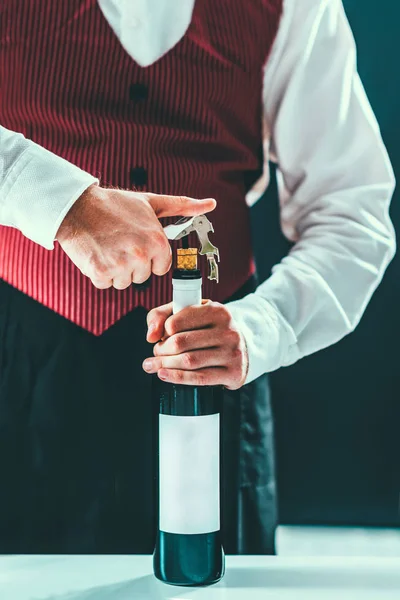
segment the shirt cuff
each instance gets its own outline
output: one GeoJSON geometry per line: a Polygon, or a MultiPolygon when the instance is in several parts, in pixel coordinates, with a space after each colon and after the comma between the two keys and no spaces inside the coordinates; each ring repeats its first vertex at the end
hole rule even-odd
{"type": "Polygon", "coordinates": [[[99,183],[99,179],[92,176],[66,160],[36,144],[32,143],[20,156],[8,174],[2,188],[1,203],[2,224],[17,228],[28,238],[49,250],[54,249],[54,242],[58,229],[67,213],[74,203],[88,187],[94,183],[99,183]]]}
{"type": "Polygon", "coordinates": [[[293,330],[276,308],[268,301],[256,293],[252,293],[239,300],[227,303],[226,307],[229,311],[237,328],[243,334],[247,347],[249,365],[245,384],[249,383],[265,373],[271,372],[296,361],[297,347],[297,341],[293,330]]]}

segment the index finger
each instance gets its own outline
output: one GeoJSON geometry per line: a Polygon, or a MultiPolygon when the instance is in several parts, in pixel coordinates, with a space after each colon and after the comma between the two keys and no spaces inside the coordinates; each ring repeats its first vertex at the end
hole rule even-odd
{"type": "Polygon", "coordinates": [[[214,318],[211,300],[203,299],[201,305],[187,306],[175,314],[171,314],[167,319],[165,323],[165,331],[168,336],[170,336],[180,332],[205,328],[212,326],[214,318]]]}

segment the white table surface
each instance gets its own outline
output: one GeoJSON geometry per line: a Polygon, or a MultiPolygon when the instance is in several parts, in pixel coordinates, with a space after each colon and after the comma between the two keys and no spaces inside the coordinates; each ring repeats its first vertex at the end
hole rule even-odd
{"type": "Polygon", "coordinates": [[[0,556],[0,600],[176,600],[333,600],[400,600],[400,557],[295,557],[227,556],[226,561],[227,573],[219,584],[205,588],[187,588],[170,586],[157,581],[152,574],[152,556],[0,556]]]}
{"type": "Polygon", "coordinates": [[[381,528],[322,526],[296,526],[280,525],[277,529],[276,541],[278,554],[286,556],[376,556],[400,557],[400,528],[381,528]]]}

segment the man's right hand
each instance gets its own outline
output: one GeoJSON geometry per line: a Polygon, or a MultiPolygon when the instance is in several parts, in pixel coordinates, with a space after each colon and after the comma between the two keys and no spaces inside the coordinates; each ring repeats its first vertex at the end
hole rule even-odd
{"type": "Polygon", "coordinates": [[[103,188],[93,183],[74,204],[64,219],[58,231],[56,238],[65,252],[82,273],[89,277],[96,288],[103,289],[113,286],[118,289],[124,289],[130,286],[132,282],[139,284],[147,280],[151,274],[163,275],[170,269],[172,260],[170,245],[159,220],[160,217],[176,216],[194,216],[207,213],[216,207],[215,199],[198,200],[186,197],[172,196],[103,188]]]}

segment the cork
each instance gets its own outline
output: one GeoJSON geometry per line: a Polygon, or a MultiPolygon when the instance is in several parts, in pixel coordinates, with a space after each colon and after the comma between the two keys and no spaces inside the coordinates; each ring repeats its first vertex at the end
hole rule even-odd
{"type": "Polygon", "coordinates": [[[177,250],[177,268],[183,270],[197,270],[197,255],[198,251],[197,248],[191,248],[185,249],[181,248],[177,250]]]}

